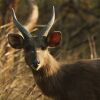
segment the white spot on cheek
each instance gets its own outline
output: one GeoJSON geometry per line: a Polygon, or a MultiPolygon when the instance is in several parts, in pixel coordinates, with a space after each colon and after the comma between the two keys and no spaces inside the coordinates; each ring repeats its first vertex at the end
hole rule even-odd
{"type": "Polygon", "coordinates": [[[39,64],[36,70],[38,71],[41,67],[41,64],[39,64]]]}

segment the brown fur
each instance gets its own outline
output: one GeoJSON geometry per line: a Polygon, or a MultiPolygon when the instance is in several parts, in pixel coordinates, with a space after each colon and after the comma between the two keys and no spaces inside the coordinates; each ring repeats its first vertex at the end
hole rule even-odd
{"type": "MultiPolygon", "coordinates": [[[[44,58],[44,65],[37,71],[33,71],[34,76],[37,84],[44,94],[53,98],[57,100],[100,100],[100,60],[84,61],[80,61],[73,64],[65,64],[61,65],[48,53],[50,52],[46,52],[44,56],[43,56],[42,57],[42,61],[44,58]]],[[[43,55],[43,52],[42,54],[43,55]]]]}

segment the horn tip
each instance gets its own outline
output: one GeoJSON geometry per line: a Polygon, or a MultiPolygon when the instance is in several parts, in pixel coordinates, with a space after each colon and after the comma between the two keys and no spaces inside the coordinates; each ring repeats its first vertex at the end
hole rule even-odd
{"type": "Polygon", "coordinates": [[[55,9],[55,6],[53,4],[53,9],[55,9]]]}
{"type": "Polygon", "coordinates": [[[12,13],[13,19],[16,19],[17,20],[15,13],[15,11],[12,7],[11,10],[12,8],[12,13]]]}
{"type": "Polygon", "coordinates": [[[13,8],[11,8],[13,14],[15,12],[13,8]]]}
{"type": "Polygon", "coordinates": [[[55,12],[55,6],[53,6],[53,12],[55,12]]]}
{"type": "Polygon", "coordinates": [[[14,8],[10,8],[13,10],[14,12],[14,8]]]}

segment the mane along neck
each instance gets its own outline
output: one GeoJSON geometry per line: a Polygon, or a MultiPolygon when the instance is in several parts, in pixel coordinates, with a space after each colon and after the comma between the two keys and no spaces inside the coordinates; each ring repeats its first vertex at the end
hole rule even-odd
{"type": "Polygon", "coordinates": [[[59,68],[59,63],[57,62],[55,58],[53,58],[53,57],[49,52],[48,52],[47,56],[48,54],[47,59],[43,68],[44,68],[44,69],[47,73],[45,74],[50,75],[52,75],[56,73],[58,72],[56,71],[58,71],[60,67],[59,68]]]}
{"type": "Polygon", "coordinates": [[[50,96],[54,96],[56,92],[57,95],[59,95],[58,91],[62,91],[62,88],[59,87],[61,87],[59,83],[61,82],[61,80],[60,76],[62,77],[63,75],[61,74],[63,74],[61,70],[60,72],[60,64],[55,60],[57,59],[53,58],[53,56],[47,51],[46,52],[45,50],[44,55],[42,51],[40,57],[41,57],[40,62],[42,66],[41,67],[38,71],[33,72],[35,80],[37,84],[41,90],[44,94],[50,96]]]}
{"type": "Polygon", "coordinates": [[[55,58],[50,54],[48,50],[44,51],[38,51],[37,54],[38,58],[40,61],[40,66],[37,72],[37,73],[41,73],[47,76],[52,76],[50,75],[56,74],[60,67],[58,66],[60,66],[59,63],[60,62],[57,62],[55,58]]]}

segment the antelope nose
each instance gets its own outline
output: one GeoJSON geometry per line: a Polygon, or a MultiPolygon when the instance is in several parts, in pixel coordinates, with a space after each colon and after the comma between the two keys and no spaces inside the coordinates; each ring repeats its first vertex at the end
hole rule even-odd
{"type": "Polygon", "coordinates": [[[33,69],[37,69],[40,63],[40,61],[36,59],[35,59],[33,63],[32,62],[32,67],[33,69]]]}
{"type": "Polygon", "coordinates": [[[36,63],[37,65],[41,62],[37,59],[35,59],[34,63],[36,63]]]}

